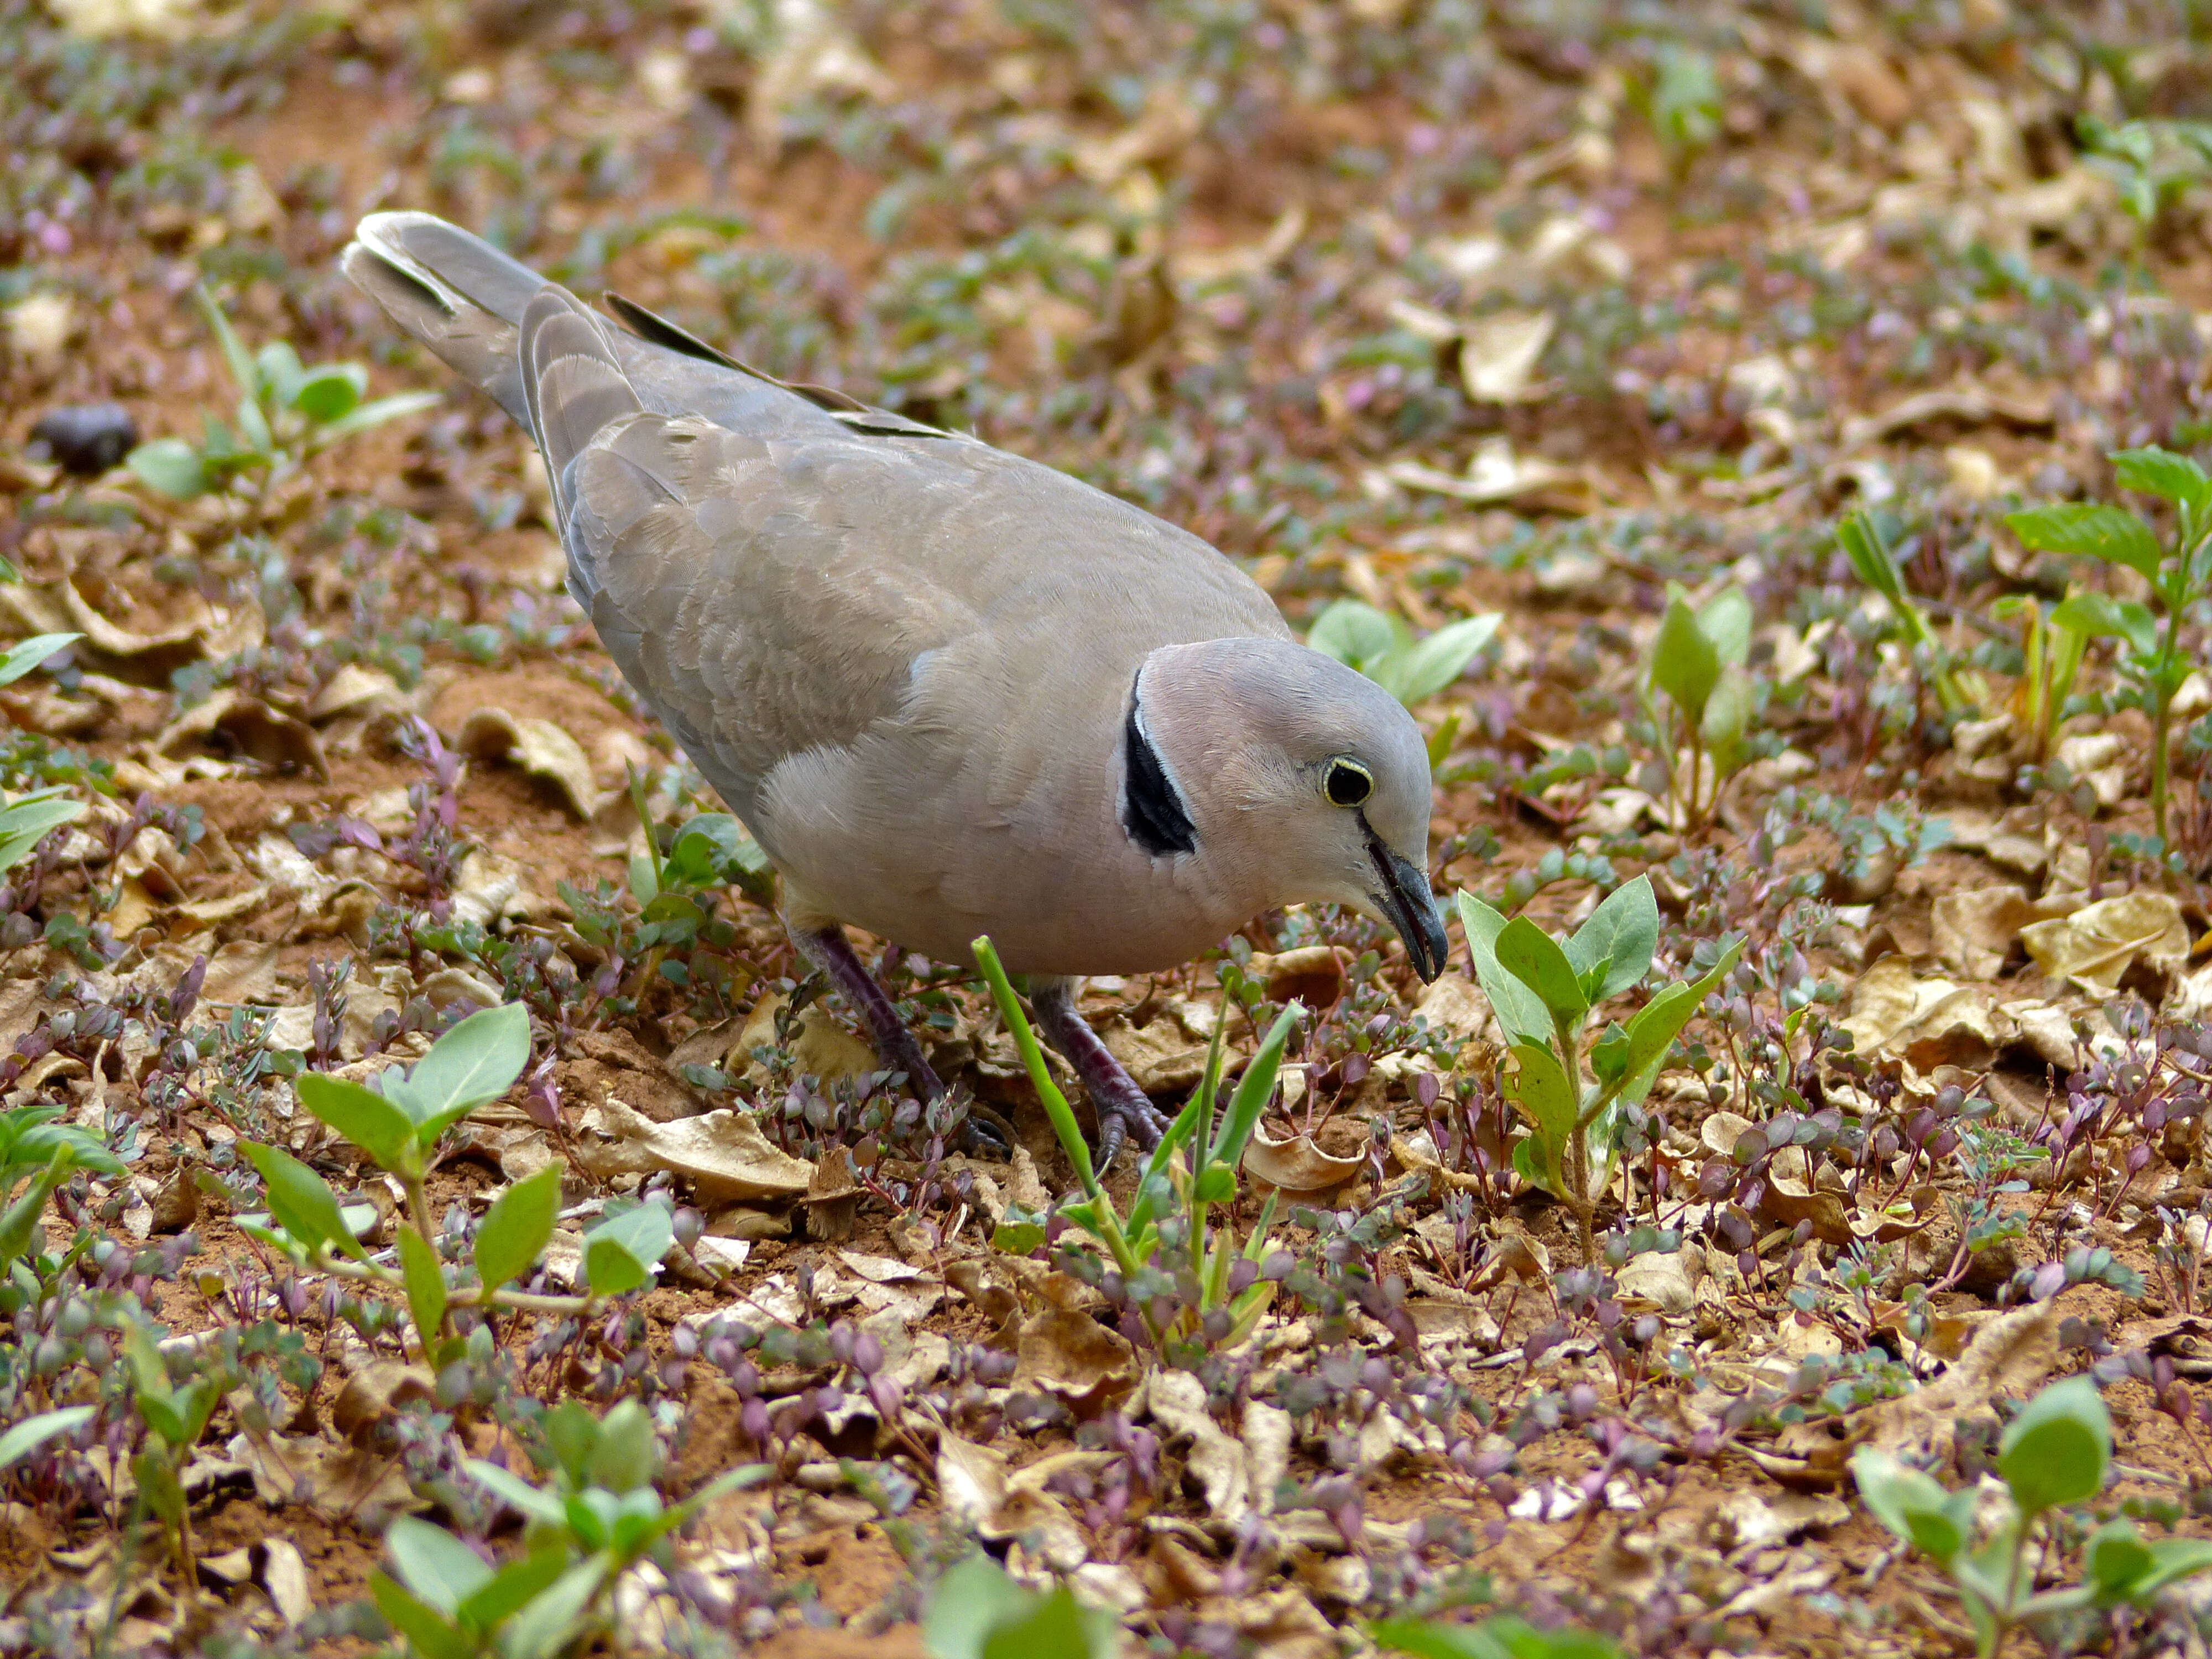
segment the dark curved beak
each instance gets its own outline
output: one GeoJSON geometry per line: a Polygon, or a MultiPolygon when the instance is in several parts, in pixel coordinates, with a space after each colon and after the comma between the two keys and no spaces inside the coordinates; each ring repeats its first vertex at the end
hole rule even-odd
{"type": "Polygon", "coordinates": [[[1443,972],[1450,950],[1443,921],[1426,873],[1387,847],[1364,822],[1369,853],[1380,880],[1380,889],[1370,895],[1401,937],[1410,961],[1424,982],[1434,981],[1443,972]]]}

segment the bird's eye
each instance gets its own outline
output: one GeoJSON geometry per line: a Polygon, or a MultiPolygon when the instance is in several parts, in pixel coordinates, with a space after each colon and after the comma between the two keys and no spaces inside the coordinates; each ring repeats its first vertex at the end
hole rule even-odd
{"type": "Polygon", "coordinates": [[[1358,763],[1340,757],[1328,763],[1323,778],[1323,792],[1329,803],[1340,807],[1358,807],[1367,801],[1374,790],[1374,781],[1370,773],[1358,763]]]}

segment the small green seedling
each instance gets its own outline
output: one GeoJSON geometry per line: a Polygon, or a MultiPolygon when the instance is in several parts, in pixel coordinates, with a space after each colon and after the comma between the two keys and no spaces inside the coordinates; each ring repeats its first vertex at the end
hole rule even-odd
{"type": "Polygon", "coordinates": [[[1716,141],[1722,131],[1724,112],[1722,89],[1712,58],[1706,52],[1670,41],[1660,45],[1648,89],[1642,89],[1642,100],[1655,133],[1667,154],[1678,184],[1685,175],[1691,161],[1716,141]]]}
{"type": "MultiPolygon", "coordinates": [[[[1503,617],[1495,612],[1462,619],[1417,640],[1405,621],[1357,600],[1341,599],[1325,608],[1309,630],[1308,646],[1364,674],[1409,708],[1438,694],[1455,681],[1496,634],[1503,617]]],[[[1442,763],[1459,726],[1455,714],[1431,737],[1429,746],[1431,768],[1442,763]]]]}
{"type": "Polygon", "coordinates": [[[2136,119],[2112,125],[2085,112],[2076,119],[2076,131],[2088,167],[2111,179],[2118,188],[2121,209],[2136,223],[2130,288],[2138,288],[2151,234],[2160,218],[2179,203],[2191,186],[2212,180],[2212,124],[2184,120],[2136,119]]]}
{"type": "MultiPolygon", "coordinates": [[[[0,873],[28,858],[48,833],[82,816],[83,804],[66,799],[65,785],[30,791],[9,799],[0,799],[0,873]]],[[[32,636],[10,647],[0,659],[0,686],[18,681],[83,636],[75,633],[55,633],[32,636]]]]}
{"type": "MultiPolygon", "coordinates": [[[[1163,1135],[1140,1174],[1137,1197],[1125,1219],[1101,1184],[1073,1111],[1053,1079],[1010,981],[988,937],[979,937],[970,946],[1085,1196],[1060,1213],[1103,1243],[1116,1270],[1133,1286],[1158,1273],[1188,1270],[1200,1289],[1198,1305],[1182,1307],[1165,1325],[1158,1322],[1151,1296],[1135,1298],[1156,1352],[1164,1355],[1197,1340],[1206,1316],[1225,1309],[1230,1326],[1208,1344],[1217,1348],[1242,1340],[1258,1322],[1274,1287],[1264,1280],[1232,1291],[1231,1275],[1238,1260],[1256,1263],[1264,1257],[1277,1197],[1272,1194],[1241,1249],[1231,1234],[1208,1226],[1212,1208],[1237,1200],[1238,1164],[1275,1087],[1285,1045],[1304,1011],[1293,1002],[1277,1017],[1239,1080],[1226,1113],[1215,1120],[1223,1062],[1220,1024],[1217,1025],[1205,1076],[1188,1103],[1163,1135]]],[[[1043,1241],[1041,1222],[1018,1220],[1000,1232],[1000,1248],[1027,1251],[1043,1241]]]]}
{"type": "Polygon", "coordinates": [[[1367,1626],[1370,1638],[1382,1650],[1415,1655],[1417,1659],[1620,1659],[1620,1648],[1610,1639],[1596,1633],[1569,1628],[1540,1629],[1515,1616],[1500,1613],[1471,1624],[1453,1624],[1433,1620],[1403,1618],[1378,1621],[1367,1626]]]}
{"type": "Polygon", "coordinates": [[[1886,1452],[1863,1446],[1853,1458],[1853,1475],[1870,1512],[1899,1539],[1938,1563],[1950,1576],[1975,1631],[1980,1659],[1992,1659],[2015,1627],[2041,1628],[2121,1607],[2148,1610],[2166,1586],[2212,1568],[2212,1540],[2176,1538],[2146,1540],[2124,1516],[2107,1521],[2090,1533],[2083,1553],[2084,1583],[2038,1592],[2035,1569],[2051,1518],[2096,1498],[2104,1486],[2113,1454],[2112,1420],[2093,1379],[2078,1376],[2046,1387],[2008,1425],[2000,1439],[1996,1468],[2010,1499],[2011,1514],[1977,1541],[1978,1493],[1972,1488],[1954,1492],[1886,1452]]]}
{"type": "Polygon", "coordinates": [[[542,1311],[577,1311],[600,1299],[646,1285],[673,1239],[672,1213],[659,1203],[610,1204],[603,1218],[582,1237],[582,1263],[588,1298],[528,1297],[507,1288],[526,1275],[549,1242],[558,1216],[563,1168],[557,1161],[511,1186],[491,1205],[473,1239],[474,1285],[455,1285],[453,1269],[443,1261],[423,1187],[445,1133],[471,1109],[501,1097],[520,1077],[531,1055],[528,1018],[520,1004],[512,1004],[473,1013],[444,1034],[411,1069],[389,1068],[365,1084],[307,1072],[294,1085],[300,1104],[398,1181],[405,1195],[409,1224],[397,1230],[398,1272],[370,1262],[357,1237],[374,1214],[351,1215],[314,1171],[282,1149],[243,1140],[240,1148],[264,1180],[269,1213],[240,1218],[241,1230],[308,1267],[403,1291],[425,1355],[442,1365],[460,1345],[449,1316],[454,1307],[528,1307],[542,1311]]]}
{"type": "Polygon", "coordinates": [[[115,1177],[125,1174],[125,1167],[90,1131],[59,1121],[61,1107],[32,1103],[0,1114],[0,1274],[27,1273],[22,1287],[34,1300],[44,1273],[32,1273],[33,1258],[42,1256],[40,1222],[51,1194],[80,1167],[115,1177]]]}
{"type": "Polygon", "coordinates": [[[368,371],[356,362],[331,362],[303,367],[293,346],[278,340],[250,355],[204,285],[195,287],[194,296],[216,338],[240,395],[235,411],[235,429],[212,414],[206,416],[203,438],[198,445],[175,437],[143,442],[125,463],[147,486],[169,497],[185,501],[212,492],[234,492],[251,476],[263,494],[305,459],[348,437],[437,405],[439,393],[417,390],[367,402],[368,371]]]}
{"type": "Polygon", "coordinates": [[[1729,587],[1694,610],[1678,586],[1673,586],[1651,651],[1646,675],[1647,703],[1666,758],[1667,785],[1678,824],[1692,833],[1704,827],[1717,804],[1722,786],[1741,763],[1754,710],[1755,688],[1743,665],[1748,652],[1752,622],[1751,603],[1740,588],[1729,587]],[[1673,712],[1670,718],[1649,702],[1650,691],[1663,692],[1673,712]],[[1676,756],[1685,746],[1690,756],[1686,778],[1676,756]]]}
{"type": "Polygon", "coordinates": [[[1625,1024],[1608,1024],[1592,1046],[1586,1075],[1582,1047],[1589,1017],[1601,1004],[1640,985],[1650,970],[1658,941],[1658,911],[1649,878],[1638,877],[1604,900],[1571,936],[1556,940],[1523,915],[1511,919],[1464,890],[1456,900],[1478,981],[1513,1046],[1500,1083],[1531,1132],[1516,1145],[1512,1162],[1523,1177],[1566,1203],[1581,1224],[1587,1260],[1595,1261],[1593,1219],[1596,1196],[1605,1188],[1619,1140],[1620,1109],[1647,1096],[1678,1034],[1735,963],[1742,941],[1729,939],[1710,971],[1694,981],[1677,981],[1663,988],[1625,1024]]]}
{"type": "Polygon", "coordinates": [[[946,1572],[933,1589],[922,1625],[922,1641],[933,1659],[1108,1659],[1117,1651],[1118,1622],[1109,1611],[1081,1604],[1065,1585],[1047,1594],[1018,1584],[989,1557],[980,1554],[969,1557],[946,1572]]]}
{"type": "Polygon", "coordinates": [[[1929,679],[1944,714],[1956,718],[1981,707],[1984,696],[1978,677],[1961,668],[1905,586],[1904,577],[1880,520],[1863,511],[1848,515],[1838,528],[1837,539],[1862,582],[1887,602],[1906,645],[1927,664],[1929,679]]]}
{"type": "Polygon", "coordinates": [[[46,1411],[25,1419],[0,1435],[0,1474],[51,1441],[76,1431],[96,1415],[99,1408],[93,1405],[82,1405],[46,1411]]]}
{"type": "Polygon", "coordinates": [[[656,1487],[663,1463],[651,1415],[641,1402],[624,1400],[598,1420],[576,1401],[562,1402],[542,1419],[551,1479],[542,1487],[496,1464],[472,1459],[463,1465],[471,1478],[525,1517],[525,1553],[495,1571],[465,1543],[432,1522],[403,1516],[386,1532],[386,1553],[393,1571],[372,1574],[372,1597],[416,1659],[551,1659],[606,1623],[605,1597],[632,1566],[647,1559],[672,1570],[667,1540],[715,1496],[766,1480],[774,1472],[767,1464],[730,1468],[681,1504],[665,1504],[656,1487]]]}
{"type": "Polygon", "coordinates": [[[218,1376],[203,1371],[181,1386],[172,1382],[167,1360],[148,1326],[136,1321],[124,1329],[122,1346],[136,1409],[149,1431],[145,1444],[131,1464],[140,1501],[161,1522],[185,1584],[195,1583],[195,1560],[188,1502],[180,1475],[221,1397],[222,1385],[218,1376]]]}
{"type": "Polygon", "coordinates": [[[2167,811],[2172,703],[2194,666],[2179,640],[2182,618],[2190,606],[2212,592],[2212,481],[2195,461],[2154,447],[2117,452],[2111,456],[2120,487],[2161,499],[2172,506],[2175,533],[2165,540],[2141,518],[2124,507],[2097,502],[2064,503],[2011,514],[2005,521],[2025,546],[2036,550],[2097,557],[2136,572],[2145,580],[2156,606],[2096,592],[2076,593],[2056,608],[2051,621],[2088,637],[2114,637],[2123,643],[2118,667],[2153,720],[2150,798],[2161,854],[2170,848],[2167,811]]]}
{"type": "Polygon", "coordinates": [[[2018,620],[2022,629],[2023,665],[2008,708],[2018,729],[2028,735],[2033,764],[2043,766],[2049,760],[2086,647],[2087,635],[2057,619],[2057,607],[2049,610],[2033,595],[2014,594],[2002,597],[1991,605],[1992,615],[2002,620],[2018,620]]]}

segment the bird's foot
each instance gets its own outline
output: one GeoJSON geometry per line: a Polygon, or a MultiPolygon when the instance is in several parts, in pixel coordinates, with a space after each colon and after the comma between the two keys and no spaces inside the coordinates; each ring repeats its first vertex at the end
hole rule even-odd
{"type": "Polygon", "coordinates": [[[1125,1142],[1133,1140],[1140,1152],[1151,1150],[1170,1126],[1170,1120],[1157,1109],[1075,1008],[1073,980],[1033,978],[1030,1000],[1047,1039],[1073,1066],[1090,1096],[1099,1121],[1098,1171],[1109,1169],[1125,1142]]]}
{"type": "MultiPolygon", "coordinates": [[[[915,1095],[927,1104],[945,1098],[947,1091],[923,1054],[918,1042],[899,1017],[895,1003],[860,960],[841,927],[814,930],[792,929],[792,939],[803,955],[860,1011],[868,1027],[876,1053],[889,1069],[903,1073],[915,1095]]],[[[1010,1159],[1015,1144],[1011,1127],[995,1113],[970,1098],[962,1129],[963,1150],[972,1155],[1010,1159]]]]}

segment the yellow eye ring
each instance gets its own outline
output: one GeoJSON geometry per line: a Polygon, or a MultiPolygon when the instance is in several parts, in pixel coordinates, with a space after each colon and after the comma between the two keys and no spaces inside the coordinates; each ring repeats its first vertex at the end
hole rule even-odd
{"type": "Polygon", "coordinates": [[[1365,767],[1352,760],[1339,757],[1328,763],[1322,779],[1322,793],[1332,805],[1346,808],[1361,806],[1370,798],[1375,786],[1374,778],[1365,767]]]}

